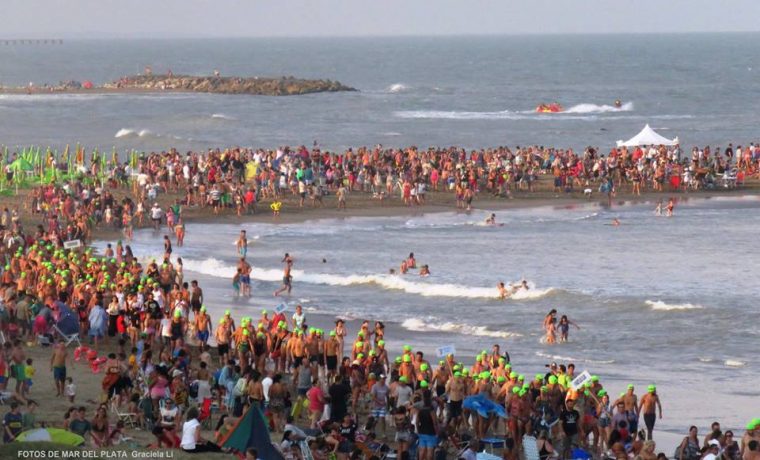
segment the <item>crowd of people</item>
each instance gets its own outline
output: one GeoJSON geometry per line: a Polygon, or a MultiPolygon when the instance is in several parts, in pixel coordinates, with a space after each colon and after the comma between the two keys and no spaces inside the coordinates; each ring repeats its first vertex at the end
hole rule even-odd
{"type": "MultiPolygon", "coordinates": [[[[330,331],[310,326],[300,306],[293,314],[264,311],[256,318],[228,310],[219,318],[212,318],[198,280],[185,280],[181,258],[173,254],[172,241],[165,237],[163,258],[142,262],[122,240],[96,255],[86,244],[97,226],[110,225],[123,231],[128,244],[133,227],[150,223],[157,229],[167,224],[180,248],[184,234],[183,207],[196,206],[218,212],[254,213],[258,202],[290,193],[319,206],[323,195],[335,192],[343,201],[349,192],[364,191],[385,200],[396,192],[406,204],[424,204],[426,190],[455,192],[460,207],[469,207],[475,192],[506,196],[516,190],[531,190],[538,175],[553,174],[558,191],[593,183],[661,190],[688,172],[717,175],[733,169],[756,175],[760,149],[754,145],[723,150],[697,149],[687,158],[676,148],[616,149],[606,157],[589,148],[581,154],[537,147],[489,150],[360,148],[337,155],[315,149],[234,150],[181,154],[173,150],[143,156],[135,166],[127,164],[110,169],[108,180],[96,181],[97,166],[80,180],[34,187],[27,208],[43,223],[30,230],[23,227],[18,208],[1,212],[0,328],[4,344],[0,358],[0,392],[10,392],[14,400],[3,420],[4,440],[11,441],[23,431],[36,426],[34,392],[47,383],[34,383],[35,365],[28,355],[28,343],[50,346],[50,364],[57,396],[72,405],[60,420],[45,420],[46,426],[60,425],[99,447],[131,442],[136,427],[152,432],[152,445],[195,452],[224,450],[224,438],[249,407],[260,409],[279,438],[276,446],[285,458],[370,458],[394,452],[397,458],[432,459],[447,451],[467,458],[497,438],[505,459],[517,459],[526,440],[536,445],[540,458],[575,458],[574,448],[619,459],[658,459],[652,433],[658,416],[662,418],[662,402],[653,384],[641,395],[632,384],[617,398],[597,375],[577,384],[573,363],[550,363],[531,379],[496,345],[471,359],[450,355],[433,359],[410,346],[386,345],[383,324],[365,322],[351,334],[340,318],[330,331]],[[79,379],[91,372],[102,377],[101,395],[80,395],[79,379]],[[159,192],[181,195],[164,209],[155,202],[159,192]],[[213,421],[214,436],[204,437],[203,428],[213,421]],[[89,409],[79,401],[100,400],[89,409]],[[83,343],[70,352],[74,338],[83,343]],[[82,246],[64,246],[77,239],[82,246]]],[[[740,442],[716,426],[702,443],[694,427],[676,451],[678,460],[751,460],[760,456],[760,419],[748,424],[740,442]]],[[[241,295],[250,295],[246,235],[241,233],[236,246],[240,260],[236,282],[241,295]]],[[[551,313],[544,325],[548,337],[566,339],[571,321],[564,317],[557,326],[551,313]]],[[[285,254],[283,284],[274,294],[290,291],[292,256],[285,254]]],[[[255,452],[239,453],[256,459],[255,452]]]]}

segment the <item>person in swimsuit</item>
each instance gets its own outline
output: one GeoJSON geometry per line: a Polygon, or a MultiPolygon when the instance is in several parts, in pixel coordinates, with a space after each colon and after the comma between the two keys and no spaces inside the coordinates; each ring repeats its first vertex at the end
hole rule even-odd
{"type": "Polygon", "coordinates": [[[576,329],[580,330],[580,327],[574,322],[568,319],[567,315],[563,315],[560,319],[558,327],[560,331],[560,342],[567,342],[568,338],[570,325],[573,325],[576,329]]]}
{"type": "Polygon", "coordinates": [[[543,327],[546,332],[545,340],[547,344],[554,344],[556,341],[556,318],[557,310],[553,308],[545,317],[543,324],[543,327]]]}
{"type": "Polygon", "coordinates": [[[236,243],[237,251],[239,255],[243,258],[245,258],[247,254],[248,246],[246,230],[241,230],[239,237],[236,243]]]}

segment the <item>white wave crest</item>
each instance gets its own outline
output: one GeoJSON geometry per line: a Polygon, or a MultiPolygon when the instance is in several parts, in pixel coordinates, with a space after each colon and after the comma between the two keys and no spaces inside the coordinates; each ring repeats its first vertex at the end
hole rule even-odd
{"type": "Polygon", "coordinates": [[[681,304],[669,304],[659,300],[655,301],[648,300],[644,302],[653,310],[658,311],[671,311],[686,310],[703,309],[704,307],[700,305],[696,304],[687,303],[681,304]]]}
{"type": "Polygon", "coordinates": [[[213,119],[223,120],[232,121],[237,120],[236,118],[222,113],[215,113],[211,115],[212,120],[213,119]]]}
{"type": "Polygon", "coordinates": [[[440,324],[430,321],[426,321],[416,318],[410,318],[402,322],[401,327],[407,330],[418,332],[432,331],[449,332],[467,335],[471,335],[484,337],[503,338],[519,337],[521,334],[505,331],[498,331],[490,330],[483,326],[473,326],[465,324],[460,324],[449,322],[440,324]]]}
{"type": "MultiPolygon", "coordinates": [[[[315,284],[338,286],[367,285],[377,285],[384,289],[397,290],[426,297],[478,298],[493,299],[498,297],[498,290],[494,287],[475,287],[444,283],[439,284],[407,280],[403,276],[387,275],[339,275],[319,273],[310,273],[299,270],[293,270],[294,281],[315,284]]],[[[215,258],[209,258],[201,261],[189,259],[183,260],[185,269],[215,277],[232,278],[236,272],[236,267],[225,263],[215,258]]],[[[282,280],[282,271],[278,269],[252,268],[251,279],[274,282],[282,280]]],[[[554,288],[538,289],[534,288],[527,290],[520,289],[510,297],[515,300],[537,299],[553,292],[554,288]]]]}
{"type": "Polygon", "coordinates": [[[114,138],[139,138],[143,139],[148,138],[161,138],[179,140],[183,140],[183,138],[179,136],[173,135],[159,134],[152,131],[148,129],[143,129],[121,128],[114,136],[114,138]]]}
{"type": "Polygon", "coordinates": [[[402,83],[395,83],[386,88],[386,92],[389,93],[398,93],[403,92],[408,90],[409,88],[408,86],[402,83]]]}
{"type": "Polygon", "coordinates": [[[576,104],[560,113],[573,113],[578,114],[597,113],[620,112],[624,112],[633,111],[634,107],[633,102],[627,102],[618,107],[611,105],[600,105],[589,103],[576,104]]]}
{"type": "Polygon", "coordinates": [[[746,364],[746,362],[738,360],[729,359],[724,361],[724,365],[728,367],[744,367],[746,364]]]}
{"type": "Polygon", "coordinates": [[[600,360],[588,359],[568,357],[560,355],[546,353],[538,351],[534,353],[535,355],[549,360],[563,362],[571,362],[575,363],[582,362],[590,364],[611,364],[615,363],[615,360],[600,360]]]}

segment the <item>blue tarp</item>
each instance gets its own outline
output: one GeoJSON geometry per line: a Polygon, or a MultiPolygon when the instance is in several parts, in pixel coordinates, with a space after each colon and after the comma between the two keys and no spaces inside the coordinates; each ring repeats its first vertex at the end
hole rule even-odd
{"type": "Polygon", "coordinates": [[[508,418],[505,408],[502,406],[489,399],[484,395],[478,395],[470,396],[464,399],[463,406],[465,408],[478,413],[482,417],[486,418],[493,414],[497,415],[502,418],[508,418]]]}

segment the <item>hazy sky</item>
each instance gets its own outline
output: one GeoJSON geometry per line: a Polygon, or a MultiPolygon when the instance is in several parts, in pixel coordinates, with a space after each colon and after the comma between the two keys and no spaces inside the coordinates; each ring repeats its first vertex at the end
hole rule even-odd
{"type": "Polygon", "coordinates": [[[420,35],[566,33],[760,31],[760,0],[412,0],[66,0],[0,0],[0,38],[119,37],[127,38],[156,37],[206,37],[420,35]]]}

